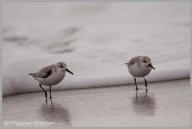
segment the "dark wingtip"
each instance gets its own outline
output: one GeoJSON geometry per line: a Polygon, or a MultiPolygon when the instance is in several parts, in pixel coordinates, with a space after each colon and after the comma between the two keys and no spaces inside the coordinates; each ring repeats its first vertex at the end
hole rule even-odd
{"type": "Polygon", "coordinates": [[[33,76],[33,74],[32,73],[28,73],[28,75],[33,76]]]}

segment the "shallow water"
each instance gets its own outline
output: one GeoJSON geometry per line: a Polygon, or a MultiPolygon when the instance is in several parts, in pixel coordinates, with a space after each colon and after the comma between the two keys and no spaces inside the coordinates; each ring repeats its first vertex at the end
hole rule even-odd
{"type": "Polygon", "coordinates": [[[104,88],[94,88],[78,90],[73,90],[55,91],[51,93],[53,98],[52,105],[50,100],[46,104],[44,94],[43,92],[23,94],[6,97],[3,97],[3,120],[4,126],[35,126],[39,127],[43,126],[59,126],[66,127],[64,126],[81,127],[153,127],[189,127],[190,123],[190,83],[188,79],[186,80],[170,81],[158,83],[150,83],[148,88],[148,92],[146,92],[144,85],[138,85],[139,89],[136,93],[135,85],[127,86],[119,86],[104,88]]]}

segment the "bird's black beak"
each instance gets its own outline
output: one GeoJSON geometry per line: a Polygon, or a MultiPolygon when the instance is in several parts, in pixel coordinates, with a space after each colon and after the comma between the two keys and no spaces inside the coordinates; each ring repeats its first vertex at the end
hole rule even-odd
{"type": "Polygon", "coordinates": [[[72,73],[69,69],[66,69],[66,71],[73,75],[73,71],[72,73]]]}
{"type": "Polygon", "coordinates": [[[152,64],[149,64],[148,66],[155,70],[155,69],[152,64]]]}

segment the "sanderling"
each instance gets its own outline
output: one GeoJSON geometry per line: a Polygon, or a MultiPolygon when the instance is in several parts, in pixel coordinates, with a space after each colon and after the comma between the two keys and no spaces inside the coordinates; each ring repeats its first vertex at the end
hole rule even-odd
{"type": "Polygon", "coordinates": [[[136,91],[138,88],[137,89],[136,77],[143,77],[145,82],[145,86],[147,90],[147,82],[145,78],[145,76],[149,74],[151,71],[151,69],[155,69],[152,64],[151,61],[151,59],[147,56],[135,56],[137,57],[133,57],[128,63],[125,63],[128,67],[129,72],[134,78],[135,83],[136,87],[136,91]]]}
{"type": "Polygon", "coordinates": [[[50,99],[52,100],[51,91],[51,86],[56,85],[62,81],[65,76],[65,71],[69,72],[69,73],[73,74],[68,68],[67,70],[67,65],[63,62],[59,62],[56,64],[52,64],[54,65],[47,66],[43,68],[38,72],[34,73],[29,73],[33,78],[39,82],[39,85],[44,92],[45,94],[46,102],[47,100],[47,93],[46,91],[41,85],[49,86],[50,95],[50,99]]]}

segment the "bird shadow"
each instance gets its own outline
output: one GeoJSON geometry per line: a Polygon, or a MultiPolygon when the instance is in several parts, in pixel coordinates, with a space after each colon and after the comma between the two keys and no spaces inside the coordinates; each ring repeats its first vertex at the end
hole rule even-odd
{"type": "Polygon", "coordinates": [[[137,114],[143,115],[146,116],[151,116],[155,115],[155,98],[153,96],[149,95],[148,90],[145,90],[145,92],[140,94],[139,94],[137,90],[136,89],[136,93],[135,95],[132,99],[132,103],[134,112],[137,114]]]}
{"type": "Polygon", "coordinates": [[[46,121],[55,123],[56,125],[69,126],[71,125],[70,121],[70,117],[69,112],[66,108],[62,107],[61,105],[54,102],[53,102],[50,104],[49,104],[46,102],[42,104],[41,107],[41,113],[42,115],[46,121]]]}

